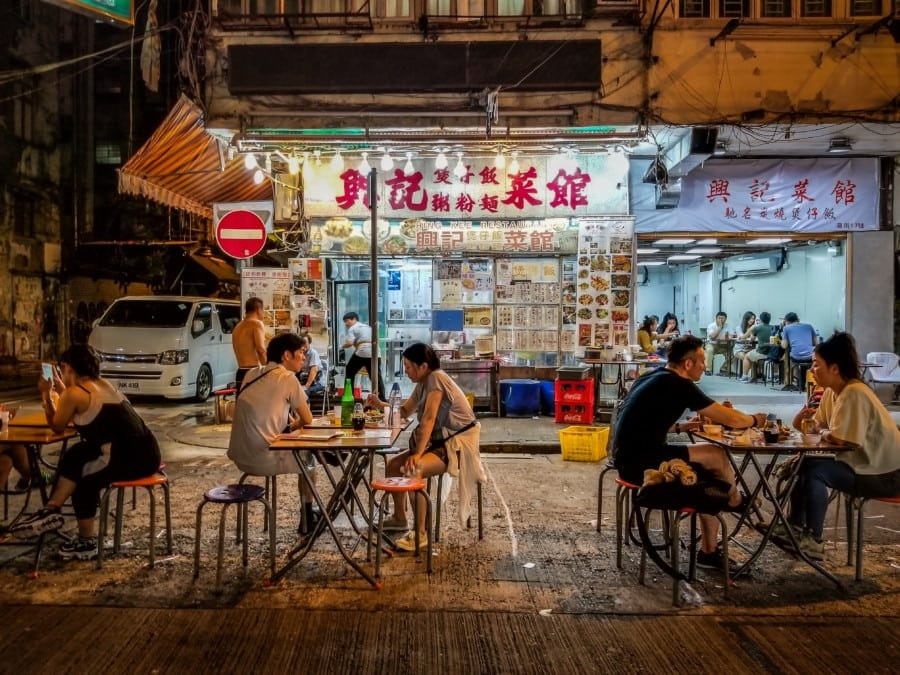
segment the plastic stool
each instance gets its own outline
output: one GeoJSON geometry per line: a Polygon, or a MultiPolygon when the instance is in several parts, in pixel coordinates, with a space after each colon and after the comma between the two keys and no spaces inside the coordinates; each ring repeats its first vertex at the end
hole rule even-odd
{"type": "Polygon", "coordinates": [[[105,491],[101,500],[98,540],[97,570],[102,568],[109,507],[109,498],[114,489],[117,493],[114,529],[113,553],[118,554],[120,550],[122,526],[124,513],[123,504],[126,489],[142,487],[146,489],[150,498],[149,566],[153,568],[155,564],[156,532],[156,505],[154,488],[161,487],[163,491],[166,525],[167,546],[166,551],[170,556],[173,552],[173,542],[171,521],[170,494],[167,475],[161,473],[156,473],[150,476],[136,480],[120,481],[113,482],[105,491]]]}
{"type": "Polygon", "coordinates": [[[631,497],[640,489],[640,485],[634,484],[617,477],[615,481],[617,487],[616,490],[616,564],[618,569],[622,569],[622,554],[623,546],[626,541],[625,533],[634,541],[631,534],[631,497]]]}
{"type": "MultiPolygon", "coordinates": [[[[268,531],[270,527],[274,529],[276,527],[277,511],[277,475],[269,475],[267,476],[262,476],[265,480],[265,491],[264,495],[269,501],[271,509],[270,518],[266,519],[263,530],[264,532],[268,531]]],[[[236,541],[241,542],[241,521],[239,512],[237,522],[236,541]]],[[[255,477],[255,474],[243,473],[239,479],[239,484],[243,485],[248,478],[255,477]]]]}
{"type": "MultiPolygon", "coordinates": [[[[438,474],[437,481],[436,508],[434,530],[434,541],[440,543],[440,528],[442,504],[442,484],[443,474],[438,474]]],[[[478,525],[478,540],[483,540],[483,507],[482,486],[481,482],[477,482],[477,503],[478,525]]],[[[471,529],[471,515],[467,520],[467,529],[471,529]]],[[[428,478],[428,492],[431,493],[431,478],[428,478]]]]}
{"type": "MultiPolygon", "coordinates": [[[[420,495],[424,497],[426,506],[425,527],[427,542],[426,560],[428,573],[432,573],[432,545],[431,526],[432,512],[431,501],[427,492],[427,485],[424,479],[413,477],[388,477],[372,481],[369,502],[369,529],[367,547],[367,560],[371,560],[371,548],[373,543],[372,530],[374,522],[375,496],[378,491],[383,492],[379,507],[378,523],[376,533],[377,537],[376,554],[374,575],[377,579],[380,575],[380,568],[383,534],[383,525],[385,506],[388,499],[392,494],[401,493],[412,493],[413,497],[420,495]]],[[[413,506],[415,541],[415,556],[419,556],[420,548],[417,508],[416,500],[412,499],[413,506]]]]}
{"type": "MultiPolygon", "coordinates": [[[[217,556],[216,588],[221,586],[222,571],[224,551],[225,525],[228,505],[237,504],[241,522],[242,566],[246,570],[248,563],[248,504],[255,501],[261,503],[265,509],[265,515],[267,522],[271,517],[271,508],[265,497],[265,489],[261,486],[246,484],[232,484],[212,488],[205,493],[202,501],[197,508],[195,535],[194,564],[193,579],[199,578],[200,548],[200,536],[203,508],[208,503],[222,504],[220,517],[217,556]]],[[[275,571],[275,530],[269,527],[269,548],[270,568],[273,575],[275,571]]]]}
{"type": "Polygon", "coordinates": [[[863,534],[864,512],[866,504],[871,501],[895,504],[900,504],[900,496],[893,497],[852,499],[848,495],[847,502],[847,540],[848,552],[847,565],[853,564],[854,537],[853,526],[853,510],[856,510],[857,519],[855,537],[855,554],[856,560],[855,581],[862,581],[863,534]]]}

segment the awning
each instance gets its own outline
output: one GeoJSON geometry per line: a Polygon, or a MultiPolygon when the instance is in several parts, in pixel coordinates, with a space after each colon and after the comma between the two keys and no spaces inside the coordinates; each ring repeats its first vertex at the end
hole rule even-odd
{"type": "Polygon", "coordinates": [[[272,200],[272,191],[270,181],[255,185],[251,173],[239,159],[227,160],[224,150],[218,146],[218,141],[205,130],[202,110],[183,95],[150,138],[119,170],[118,192],[141,197],[212,219],[212,203],[272,200]]]}

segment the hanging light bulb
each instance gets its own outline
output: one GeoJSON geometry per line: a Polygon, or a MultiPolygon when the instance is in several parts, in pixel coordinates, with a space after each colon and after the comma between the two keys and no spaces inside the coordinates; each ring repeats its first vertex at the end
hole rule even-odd
{"type": "Polygon", "coordinates": [[[291,154],[288,158],[287,162],[289,174],[293,175],[297,175],[300,171],[300,160],[295,154],[291,154]]]}
{"type": "Polygon", "coordinates": [[[262,170],[257,168],[253,175],[253,179],[254,183],[258,185],[262,183],[265,177],[265,176],[262,170]]]}
{"type": "Polygon", "coordinates": [[[341,153],[339,149],[337,149],[332,159],[331,164],[332,168],[338,171],[342,171],[344,168],[344,160],[341,153]]]}
{"type": "Polygon", "coordinates": [[[383,149],[384,153],[381,159],[380,166],[382,170],[386,171],[390,171],[393,167],[393,160],[387,148],[383,149]]]}
{"type": "Polygon", "coordinates": [[[307,184],[310,180],[311,167],[310,162],[310,156],[309,152],[304,152],[303,155],[302,172],[304,184],[307,184]]]}
{"type": "Polygon", "coordinates": [[[411,160],[412,156],[412,152],[406,152],[406,163],[404,167],[404,171],[406,174],[410,174],[414,173],[414,167],[411,160]]]}
{"type": "Polygon", "coordinates": [[[441,170],[448,168],[448,161],[443,149],[439,149],[438,155],[435,160],[435,168],[441,170]]]}
{"type": "Polygon", "coordinates": [[[265,170],[268,174],[272,172],[272,162],[271,155],[267,153],[265,156],[265,170]]]}
{"type": "Polygon", "coordinates": [[[500,169],[505,168],[506,164],[506,158],[504,153],[502,149],[498,149],[497,153],[495,157],[494,164],[495,168],[500,169]]]}
{"type": "Polygon", "coordinates": [[[254,153],[248,153],[244,155],[244,165],[247,170],[252,170],[258,167],[258,162],[256,157],[254,153]]]}
{"type": "Polygon", "coordinates": [[[454,175],[460,178],[464,177],[467,172],[467,168],[462,160],[463,152],[457,152],[457,156],[458,160],[455,166],[454,171],[454,175]]]}
{"type": "Polygon", "coordinates": [[[316,149],[313,153],[314,158],[314,162],[316,166],[321,166],[322,163],[321,158],[321,151],[320,149],[316,149]]]}
{"type": "Polygon", "coordinates": [[[517,157],[519,152],[514,151],[510,154],[512,155],[512,159],[509,165],[508,169],[508,173],[513,174],[519,174],[519,165],[517,157]]]}
{"type": "Polygon", "coordinates": [[[362,160],[359,165],[358,169],[360,173],[364,175],[368,175],[371,171],[371,167],[367,160],[368,152],[361,152],[362,160]]]}

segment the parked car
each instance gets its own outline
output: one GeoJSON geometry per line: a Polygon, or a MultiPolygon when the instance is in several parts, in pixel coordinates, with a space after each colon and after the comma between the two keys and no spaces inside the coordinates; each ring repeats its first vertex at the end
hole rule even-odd
{"type": "Polygon", "coordinates": [[[115,383],[119,389],[130,395],[158,395],[174,399],[194,398],[199,401],[207,400],[213,390],[226,387],[233,381],[236,368],[231,336],[234,326],[241,320],[241,307],[238,301],[179,296],[130,296],[116,300],[96,322],[89,338],[89,344],[99,352],[101,359],[101,376],[115,383]]]}

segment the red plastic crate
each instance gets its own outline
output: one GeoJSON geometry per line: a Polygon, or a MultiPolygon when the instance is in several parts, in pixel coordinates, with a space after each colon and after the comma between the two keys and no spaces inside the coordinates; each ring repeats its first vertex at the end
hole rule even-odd
{"type": "Polygon", "coordinates": [[[591,424],[593,421],[593,404],[589,405],[581,403],[572,404],[558,403],[557,401],[555,413],[555,423],[582,424],[591,424]]]}
{"type": "Polygon", "coordinates": [[[584,404],[591,408],[594,401],[594,384],[592,380],[581,381],[561,380],[556,380],[554,387],[554,399],[557,405],[561,403],[570,404],[584,404]]]}

